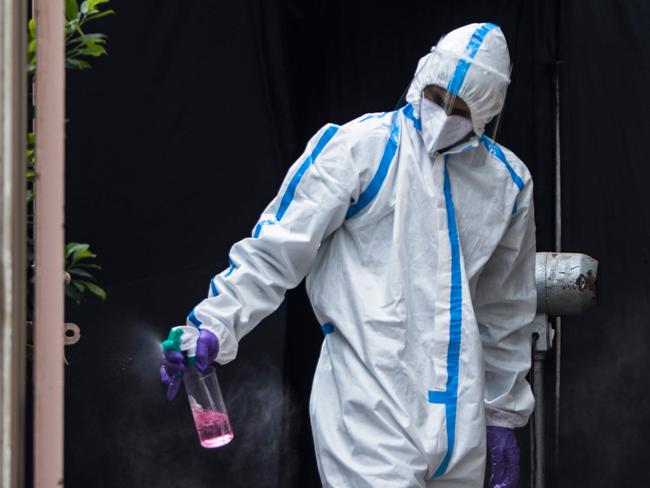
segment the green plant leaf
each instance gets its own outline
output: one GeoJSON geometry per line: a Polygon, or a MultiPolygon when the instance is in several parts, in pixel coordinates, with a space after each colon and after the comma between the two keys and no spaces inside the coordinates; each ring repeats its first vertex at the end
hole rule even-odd
{"type": "Polygon", "coordinates": [[[77,0],[66,0],[65,9],[66,17],[66,19],[71,20],[72,20],[77,18],[79,14],[79,10],[77,0]]]}
{"type": "Polygon", "coordinates": [[[81,3],[80,12],[83,14],[87,14],[89,10],[89,1],[87,0],[81,3]]]}
{"type": "Polygon", "coordinates": [[[71,275],[76,276],[77,276],[94,281],[96,281],[96,279],[88,272],[80,268],[76,267],[77,268],[70,268],[65,270],[71,275]]]}
{"type": "Polygon", "coordinates": [[[79,261],[84,260],[82,259],[94,258],[97,256],[89,251],[84,251],[86,250],[82,251],[79,251],[74,254],[71,261],[69,266],[71,267],[75,267],[79,261]]]}
{"type": "Polygon", "coordinates": [[[75,287],[70,284],[67,284],[65,288],[65,295],[69,298],[73,300],[76,304],[80,304],[83,295],[75,287]]]}
{"type": "Polygon", "coordinates": [[[97,43],[105,43],[107,36],[103,34],[99,33],[93,33],[89,34],[85,34],[74,37],[69,40],[68,43],[69,44],[87,43],[92,40],[92,42],[97,43]]]}
{"type": "Polygon", "coordinates": [[[90,38],[88,39],[84,39],[81,44],[85,46],[89,46],[102,45],[106,43],[105,39],[97,38],[98,39],[90,38]]]}
{"type": "Polygon", "coordinates": [[[89,291],[100,298],[100,299],[105,300],[106,298],[106,292],[99,286],[93,283],[85,281],[81,282],[87,287],[89,291]]]}
{"type": "Polygon", "coordinates": [[[96,57],[98,57],[107,53],[106,49],[102,46],[98,45],[89,45],[79,49],[78,52],[81,55],[86,55],[96,57]]]}
{"type": "Polygon", "coordinates": [[[35,39],[36,37],[36,23],[34,18],[29,19],[28,28],[29,34],[31,39],[35,39]]]}
{"type": "Polygon", "coordinates": [[[66,22],[65,26],[65,30],[66,38],[70,36],[79,29],[79,25],[80,19],[78,18],[73,19],[73,20],[66,22]]]}
{"type": "Polygon", "coordinates": [[[88,5],[88,10],[92,12],[98,5],[109,2],[109,0],[89,0],[87,1],[88,5]]]}
{"type": "Polygon", "coordinates": [[[80,250],[88,250],[90,247],[90,245],[85,243],[71,242],[67,243],[65,247],[66,257],[70,257],[71,256],[76,252],[80,250]]]}
{"type": "Polygon", "coordinates": [[[85,290],[85,282],[84,282],[80,280],[72,280],[70,283],[75,289],[81,293],[83,293],[85,290]]]}
{"type": "Polygon", "coordinates": [[[66,59],[66,68],[68,68],[82,70],[91,68],[91,65],[86,61],[78,59],[71,58],[67,58],[69,59],[66,59]]]}
{"type": "Polygon", "coordinates": [[[73,259],[78,261],[83,259],[94,258],[97,256],[93,253],[87,250],[80,250],[76,252],[75,251],[73,258],[73,259]]]}
{"type": "Polygon", "coordinates": [[[91,269],[98,270],[102,270],[102,266],[93,263],[89,263],[81,262],[82,263],[77,263],[76,266],[78,268],[91,269]]]}
{"type": "Polygon", "coordinates": [[[96,20],[109,15],[112,15],[116,12],[113,10],[108,10],[95,14],[89,15],[86,20],[96,20]]]}

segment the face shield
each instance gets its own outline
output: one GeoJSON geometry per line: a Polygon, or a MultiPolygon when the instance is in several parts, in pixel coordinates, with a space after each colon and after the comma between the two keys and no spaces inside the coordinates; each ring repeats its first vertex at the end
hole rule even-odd
{"type": "Polygon", "coordinates": [[[486,126],[490,121],[494,121],[488,136],[493,136],[498,128],[499,116],[504,105],[511,67],[506,41],[499,27],[493,24],[472,24],[455,30],[444,36],[420,62],[406,96],[407,100],[414,108],[414,113],[423,118],[423,138],[427,146],[439,150],[445,148],[443,144],[456,139],[468,127],[463,117],[471,123],[469,132],[479,136],[484,135],[486,126]],[[425,135],[424,120],[433,121],[425,135]],[[442,131],[435,143],[430,142],[436,138],[435,130],[442,131]],[[433,102],[440,110],[428,103],[433,102]]]}

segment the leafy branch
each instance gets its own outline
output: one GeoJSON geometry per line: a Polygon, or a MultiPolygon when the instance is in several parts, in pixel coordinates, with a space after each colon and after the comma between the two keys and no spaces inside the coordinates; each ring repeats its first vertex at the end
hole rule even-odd
{"type": "Polygon", "coordinates": [[[66,282],[66,295],[78,304],[80,303],[86,290],[103,300],[106,298],[106,293],[101,287],[97,285],[95,277],[91,274],[91,270],[101,270],[100,266],[94,263],[87,261],[96,259],[96,255],[90,251],[88,244],[82,243],[71,242],[66,244],[65,255],[66,271],[69,278],[66,282]]]}
{"type": "MultiPolygon", "coordinates": [[[[113,10],[103,10],[109,0],[85,0],[79,4],[78,0],[66,0],[64,29],[65,41],[65,69],[82,70],[92,68],[88,60],[108,54],[105,47],[107,36],[101,33],[87,33],[87,23],[114,14],[113,10]]],[[[103,300],[106,298],[106,293],[98,284],[92,273],[102,268],[92,261],[97,257],[90,250],[90,244],[71,242],[65,248],[66,296],[79,304],[87,291],[103,300]]],[[[34,132],[30,131],[27,138],[26,169],[28,213],[27,217],[28,233],[28,256],[30,264],[34,262],[34,242],[33,238],[34,226],[33,214],[34,184],[38,174],[37,169],[34,132]]],[[[28,73],[29,89],[33,86],[34,79],[37,74],[36,54],[37,48],[35,18],[30,18],[28,25],[28,73]]],[[[30,93],[30,116],[34,116],[33,98],[30,93]]],[[[33,272],[33,264],[29,271],[31,276],[33,272]]]]}
{"type": "MultiPolygon", "coordinates": [[[[66,0],[65,9],[65,22],[64,26],[66,57],[66,69],[87,69],[91,67],[90,63],[82,57],[99,57],[107,54],[105,46],[107,36],[100,33],[85,33],[85,27],[88,22],[110,15],[115,14],[113,10],[102,10],[102,4],[107,4],[110,0],[86,0],[79,5],[77,0],[66,0]]],[[[28,23],[28,74],[32,77],[36,72],[36,23],[33,17],[28,23]]]]}

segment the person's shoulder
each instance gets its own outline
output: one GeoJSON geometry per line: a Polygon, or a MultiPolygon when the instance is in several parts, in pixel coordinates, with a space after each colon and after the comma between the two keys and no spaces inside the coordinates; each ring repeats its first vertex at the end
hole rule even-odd
{"type": "Polygon", "coordinates": [[[366,128],[381,126],[386,124],[390,125],[391,118],[392,112],[374,112],[361,115],[343,125],[346,127],[353,128],[366,128]]]}
{"type": "Polygon", "coordinates": [[[376,112],[364,114],[350,121],[340,125],[335,123],[328,123],[322,126],[312,137],[311,144],[316,144],[320,141],[327,140],[328,146],[332,146],[340,147],[344,145],[351,149],[376,144],[379,139],[385,140],[390,132],[393,112],[376,112]]]}
{"type": "Polygon", "coordinates": [[[367,184],[375,173],[388,139],[394,119],[394,112],[377,112],[365,114],[339,126],[335,124],[327,124],[320,129],[319,134],[332,134],[331,140],[327,143],[323,153],[324,156],[333,155],[339,164],[348,164],[355,169],[363,185],[367,184]]]}
{"type": "Polygon", "coordinates": [[[355,145],[370,143],[374,143],[379,139],[386,139],[390,131],[393,117],[393,112],[376,112],[364,114],[342,125],[340,129],[340,135],[347,138],[355,145]]]}
{"type": "Polygon", "coordinates": [[[484,135],[480,138],[483,144],[492,157],[496,164],[505,166],[513,181],[521,190],[529,181],[532,185],[532,177],[527,166],[514,152],[484,135]]]}

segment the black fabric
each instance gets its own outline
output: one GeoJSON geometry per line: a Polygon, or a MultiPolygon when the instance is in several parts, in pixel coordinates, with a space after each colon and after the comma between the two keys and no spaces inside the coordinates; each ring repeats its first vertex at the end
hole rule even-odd
{"type": "MultiPolygon", "coordinates": [[[[642,462],[650,418],[646,383],[648,335],[648,210],[644,202],[647,171],[641,141],[648,128],[648,8],[644,3],[607,0],[556,3],[539,0],[358,2],[277,0],[249,0],[242,2],[111,0],[117,15],[100,20],[98,30],[108,33],[109,57],[94,60],[94,69],[68,76],[67,187],[67,239],[91,243],[105,269],[100,278],[110,294],[105,304],[92,299],[80,307],[69,306],[67,317],[82,326],[82,341],[67,350],[66,389],[66,486],[139,487],[151,484],[166,487],[319,487],[307,413],[311,378],[323,338],[301,287],[289,293],[286,303],[241,343],[238,360],[218,370],[237,437],[230,446],[216,450],[200,449],[183,393],[169,404],[158,381],[158,342],[206,295],[210,278],[225,268],[230,244],[249,235],[261,211],[277,190],[285,172],[317,128],[328,122],[343,123],[365,112],[392,110],[409,81],[419,59],[444,32],[470,22],[491,21],[503,26],[515,68],[498,139],[522,158],[534,176],[539,251],[552,249],[554,189],[554,63],[561,58],[564,250],[588,253],[601,261],[601,301],[598,311],[565,320],[560,479],[550,485],[567,487],[644,486],[650,482],[642,462]]],[[[523,431],[523,487],[528,486],[527,441],[523,431]]]]}
{"type": "Polygon", "coordinates": [[[650,475],[647,464],[647,439],[650,432],[649,348],[650,284],[649,273],[650,211],[647,187],[650,175],[645,143],[650,132],[649,108],[650,58],[650,3],[621,1],[597,1],[593,8],[585,9],[581,2],[570,2],[563,6],[561,43],[562,67],[562,125],[564,169],[564,250],[584,252],[600,260],[599,307],[585,316],[566,318],[563,326],[564,344],[561,450],[561,478],[564,486],[650,486],[650,475]],[[608,102],[606,93],[616,93],[617,102],[608,102]]]}

